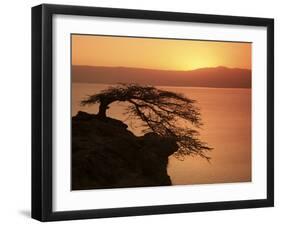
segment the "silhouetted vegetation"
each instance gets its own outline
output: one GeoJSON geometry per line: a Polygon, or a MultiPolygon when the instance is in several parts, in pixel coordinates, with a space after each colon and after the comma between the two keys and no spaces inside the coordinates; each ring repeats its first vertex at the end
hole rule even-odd
{"type": "Polygon", "coordinates": [[[206,151],[211,150],[206,143],[201,141],[198,137],[200,133],[195,129],[202,126],[201,118],[199,109],[196,105],[196,101],[188,98],[181,94],[163,90],[150,86],[141,86],[137,84],[121,84],[102,91],[100,93],[89,96],[81,102],[82,105],[99,104],[99,110],[97,117],[101,119],[107,119],[106,112],[112,102],[128,102],[129,104],[126,110],[126,114],[132,119],[140,119],[143,123],[144,132],[152,132],[162,137],[166,137],[174,139],[178,146],[178,150],[174,155],[179,159],[189,156],[198,155],[208,160],[211,158],[206,155],[206,151]]]}

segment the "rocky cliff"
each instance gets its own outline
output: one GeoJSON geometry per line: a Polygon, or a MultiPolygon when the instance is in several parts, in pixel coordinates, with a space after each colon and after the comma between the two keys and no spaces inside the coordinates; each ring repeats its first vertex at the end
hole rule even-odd
{"type": "Polygon", "coordinates": [[[167,173],[168,157],[177,151],[178,146],[173,139],[161,137],[154,133],[148,133],[143,136],[138,137],[128,130],[126,124],[118,120],[110,118],[100,119],[95,115],[84,112],[78,112],[78,114],[72,118],[72,190],[79,190],[84,189],[107,188],[133,187],[146,186],[154,186],[171,185],[171,180],[167,173]]]}

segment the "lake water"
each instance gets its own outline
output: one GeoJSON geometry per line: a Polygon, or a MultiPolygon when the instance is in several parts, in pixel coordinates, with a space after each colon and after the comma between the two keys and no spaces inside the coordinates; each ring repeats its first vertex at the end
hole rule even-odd
{"type": "MultiPolygon", "coordinates": [[[[181,161],[171,156],[169,159],[168,172],[174,185],[185,184],[220,183],[233,182],[242,182],[251,181],[251,89],[225,88],[205,88],[183,87],[157,87],[166,90],[182,93],[187,97],[196,100],[201,110],[202,120],[204,124],[200,131],[200,139],[208,143],[214,149],[208,154],[212,158],[210,163],[200,157],[188,157],[181,161]]],[[[72,115],[76,115],[79,110],[91,113],[97,113],[98,105],[94,105],[85,107],[80,106],[80,101],[88,95],[92,95],[108,87],[109,85],[81,83],[72,83],[72,115]]],[[[141,128],[138,123],[128,121],[126,115],[124,115],[126,103],[113,103],[108,110],[107,116],[124,121],[135,135],[142,135],[141,128]]]]}

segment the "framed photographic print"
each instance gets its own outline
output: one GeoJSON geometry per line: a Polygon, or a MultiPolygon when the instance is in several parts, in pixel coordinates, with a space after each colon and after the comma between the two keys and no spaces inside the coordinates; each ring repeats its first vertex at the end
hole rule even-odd
{"type": "Polygon", "coordinates": [[[202,211],[274,206],[274,201],[274,105],[274,19],[122,9],[55,5],[43,5],[32,7],[32,217],[41,221],[47,221],[202,211]]]}

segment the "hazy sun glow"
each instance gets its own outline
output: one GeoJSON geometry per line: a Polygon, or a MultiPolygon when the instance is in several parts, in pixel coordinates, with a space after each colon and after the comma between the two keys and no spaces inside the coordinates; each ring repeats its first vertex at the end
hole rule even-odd
{"type": "Polygon", "coordinates": [[[173,70],[190,70],[205,67],[213,67],[222,66],[234,68],[242,68],[251,69],[251,43],[226,42],[210,41],[183,40],[167,39],[122,37],[110,36],[80,35],[72,35],[72,65],[79,65],[102,66],[117,66],[173,70]]]}

